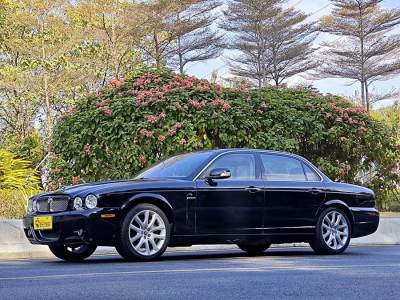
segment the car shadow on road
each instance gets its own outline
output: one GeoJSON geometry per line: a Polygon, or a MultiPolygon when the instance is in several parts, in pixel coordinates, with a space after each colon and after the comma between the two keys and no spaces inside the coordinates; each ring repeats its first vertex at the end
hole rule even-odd
{"type": "Polygon", "coordinates": [[[297,257],[312,256],[314,255],[313,251],[306,248],[302,249],[279,251],[273,249],[265,252],[264,254],[256,256],[251,256],[239,250],[238,251],[232,250],[222,252],[206,250],[208,251],[190,252],[179,252],[167,253],[157,260],[148,262],[138,261],[128,262],[119,256],[117,255],[95,255],[88,259],[82,262],[67,262],[59,260],[44,261],[40,261],[40,263],[53,264],[71,264],[75,265],[80,264],[96,264],[119,263],[146,264],[152,264],[162,262],[182,261],[209,260],[213,260],[234,258],[265,257],[265,258],[272,257],[297,257]]]}

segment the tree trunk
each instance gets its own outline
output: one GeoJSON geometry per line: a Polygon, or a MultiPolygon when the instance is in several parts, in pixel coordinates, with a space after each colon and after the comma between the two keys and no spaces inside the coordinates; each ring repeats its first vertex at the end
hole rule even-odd
{"type": "Polygon", "coordinates": [[[365,102],[365,92],[364,85],[364,81],[361,81],[361,104],[364,109],[366,107],[365,102]]]}
{"type": "Polygon", "coordinates": [[[365,95],[366,109],[369,113],[370,110],[370,106],[369,95],[368,82],[365,82],[365,95]]]}
{"type": "Polygon", "coordinates": [[[161,69],[161,64],[162,56],[160,52],[160,46],[158,40],[157,32],[155,31],[154,30],[153,34],[155,49],[155,57],[156,67],[157,69],[161,69]]]}

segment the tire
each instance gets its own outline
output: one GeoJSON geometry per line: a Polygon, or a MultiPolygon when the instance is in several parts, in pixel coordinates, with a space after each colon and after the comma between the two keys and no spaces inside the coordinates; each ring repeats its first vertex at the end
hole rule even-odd
{"type": "Polygon", "coordinates": [[[320,215],[317,222],[316,231],[315,237],[310,243],[311,248],[318,254],[326,254],[331,255],[343,253],[347,248],[350,242],[351,236],[351,224],[347,216],[341,209],[334,207],[330,207],[323,211],[320,215]]]}
{"type": "Polygon", "coordinates": [[[169,243],[170,238],[171,226],[164,212],[157,206],[150,204],[139,204],[129,211],[123,219],[117,240],[116,250],[123,258],[129,261],[141,260],[143,261],[154,260],[160,257],[165,251],[169,243]]]}
{"type": "Polygon", "coordinates": [[[261,244],[238,244],[237,246],[242,250],[246,252],[251,256],[255,256],[260,255],[270,247],[271,243],[265,243],[261,244]]]}
{"type": "Polygon", "coordinates": [[[96,245],[90,245],[82,244],[84,245],[75,246],[57,245],[53,245],[49,246],[50,251],[57,257],[61,259],[66,261],[77,262],[82,261],[87,258],[93,254],[97,247],[96,245]]]}

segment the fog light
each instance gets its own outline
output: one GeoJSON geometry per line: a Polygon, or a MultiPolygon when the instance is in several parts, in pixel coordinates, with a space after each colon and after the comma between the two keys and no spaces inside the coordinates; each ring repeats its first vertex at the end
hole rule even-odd
{"type": "Polygon", "coordinates": [[[82,198],[78,197],[76,197],[73,202],[73,208],[77,210],[79,210],[83,209],[83,202],[82,198]]]}
{"type": "Polygon", "coordinates": [[[89,194],[85,199],[85,206],[90,209],[95,208],[97,205],[97,200],[96,196],[92,195],[94,194],[89,194]]]}

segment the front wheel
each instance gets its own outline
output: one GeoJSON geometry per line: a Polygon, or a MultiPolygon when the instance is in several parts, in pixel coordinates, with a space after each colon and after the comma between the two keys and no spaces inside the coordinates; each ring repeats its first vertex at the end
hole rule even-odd
{"type": "Polygon", "coordinates": [[[75,261],[73,262],[81,261],[87,258],[94,253],[97,247],[96,245],[89,245],[84,244],[80,245],[73,246],[61,245],[53,245],[49,246],[50,251],[57,257],[66,261],[75,261]]]}
{"type": "Polygon", "coordinates": [[[139,204],[127,213],[122,223],[116,247],[119,254],[127,260],[151,260],[160,257],[164,252],[168,245],[170,236],[171,226],[164,212],[158,207],[151,204],[139,204]]]}
{"type": "Polygon", "coordinates": [[[271,243],[265,243],[261,244],[238,244],[237,246],[242,250],[248,253],[249,255],[254,256],[260,255],[270,247],[271,243]]]}
{"type": "Polygon", "coordinates": [[[351,233],[351,225],[349,220],[345,213],[341,210],[335,207],[331,207],[323,211],[320,215],[317,223],[315,239],[310,242],[310,245],[315,252],[319,254],[339,254],[345,251],[350,243],[351,233]]]}

